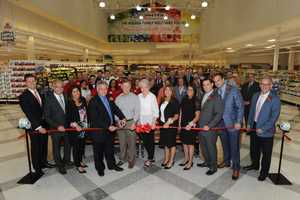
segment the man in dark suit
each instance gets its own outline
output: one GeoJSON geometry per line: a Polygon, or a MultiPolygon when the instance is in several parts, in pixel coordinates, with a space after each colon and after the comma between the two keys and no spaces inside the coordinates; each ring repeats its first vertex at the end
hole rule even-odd
{"type": "Polygon", "coordinates": [[[205,132],[199,133],[200,142],[203,148],[203,152],[205,160],[205,162],[197,165],[197,166],[202,167],[207,167],[210,169],[205,173],[208,175],[214,174],[217,170],[217,151],[216,146],[217,136],[215,131],[211,131],[210,128],[216,127],[220,122],[223,116],[224,107],[223,102],[217,91],[214,90],[213,87],[214,86],[213,81],[209,79],[205,79],[203,82],[203,88],[205,92],[202,98],[201,103],[201,115],[199,123],[199,127],[205,129],[205,132]]]}
{"type": "Polygon", "coordinates": [[[241,93],[244,101],[244,116],[246,124],[245,124],[247,128],[247,124],[250,107],[250,103],[251,99],[255,93],[259,92],[260,90],[259,83],[255,81],[255,78],[253,73],[249,73],[248,76],[248,81],[242,85],[241,89],[241,93]]]}
{"type": "Polygon", "coordinates": [[[67,99],[63,93],[63,82],[59,80],[55,80],[53,83],[53,92],[49,93],[45,99],[44,112],[45,118],[51,129],[57,129],[59,132],[52,134],[53,152],[53,156],[59,172],[62,174],[66,174],[65,165],[72,165],[72,162],[70,160],[71,149],[70,144],[68,133],[65,132],[65,128],[68,127],[66,116],[67,99]],[[63,160],[60,152],[61,140],[63,140],[64,148],[64,156],[63,160]]]}
{"type": "Polygon", "coordinates": [[[264,181],[268,175],[270,167],[273,147],[274,135],[276,131],[276,123],[279,117],[280,113],[281,104],[279,96],[274,92],[272,92],[272,79],[269,77],[264,77],[260,83],[261,92],[256,94],[252,97],[250,110],[248,122],[248,127],[252,129],[256,129],[256,131],[252,132],[250,136],[250,149],[251,165],[244,167],[245,170],[258,170],[260,165],[260,158],[262,153],[261,167],[260,174],[258,178],[259,181],[264,181]]]}
{"type": "Polygon", "coordinates": [[[29,130],[31,143],[31,151],[32,161],[33,167],[36,173],[43,174],[42,168],[51,168],[55,166],[47,162],[48,146],[48,136],[45,128],[46,124],[44,120],[43,113],[43,104],[44,104],[42,96],[39,93],[36,88],[36,77],[32,74],[26,74],[24,78],[25,83],[27,88],[19,97],[20,102],[20,106],[22,110],[30,122],[31,124],[31,129],[29,130]],[[38,130],[39,134],[31,133],[38,130]]]}
{"type": "Polygon", "coordinates": [[[116,131],[115,121],[114,114],[120,119],[119,126],[124,127],[126,124],[126,120],[124,115],[121,110],[117,107],[113,101],[111,101],[107,98],[108,84],[103,81],[98,82],[96,87],[97,91],[97,96],[93,97],[90,101],[88,108],[88,116],[90,123],[90,128],[101,128],[101,130],[91,133],[91,137],[93,138],[93,151],[94,155],[95,167],[97,171],[99,176],[104,176],[104,172],[105,166],[103,160],[105,154],[105,157],[108,169],[118,171],[122,171],[123,169],[117,166],[114,156],[113,147],[113,137],[112,132],[116,131]]]}

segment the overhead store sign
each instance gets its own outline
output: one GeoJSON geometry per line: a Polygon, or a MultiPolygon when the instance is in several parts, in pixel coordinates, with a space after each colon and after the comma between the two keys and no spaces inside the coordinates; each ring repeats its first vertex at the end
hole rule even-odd
{"type": "MultiPolygon", "coordinates": [[[[199,26],[199,18],[192,20],[190,18],[191,14],[172,8],[169,10],[165,10],[161,4],[155,3],[151,8],[151,12],[144,8],[140,11],[133,9],[116,14],[114,21],[108,17],[108,41],[111,42],[176,42],[174,43],[183,42],[188,42],[192,40],[198,40],[199,26]],[[188,22],[188,27],[185,26],[188,22]]],[[[142,7],[146,7],[149,5],[145,5],[142,7]]]]}
{"type": "Polygon", "coordinates": [[[4,26],[4,30],[1,33],[1,41],[6,42],[15,42],[15,33],[12,29],[12,25],[11,27],[10,23],[6,23],[4,26]]]}

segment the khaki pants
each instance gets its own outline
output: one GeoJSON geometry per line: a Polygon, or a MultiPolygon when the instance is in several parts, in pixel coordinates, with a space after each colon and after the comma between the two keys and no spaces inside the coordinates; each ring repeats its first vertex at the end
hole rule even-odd
{"type": "MultiPolygon", "coordinates": [[[[120,148],[120,152],[119,159],[124,162],[129,161],[133,161],[135,160],[136,152],[136,135],[135,131],[127,130],[119,130],[118,132],[117,130],[119,140],[120,148]]],[[[133,120],[127,122],[125,128],[130,128],[131,126],[134,122],[133,120]]]]}

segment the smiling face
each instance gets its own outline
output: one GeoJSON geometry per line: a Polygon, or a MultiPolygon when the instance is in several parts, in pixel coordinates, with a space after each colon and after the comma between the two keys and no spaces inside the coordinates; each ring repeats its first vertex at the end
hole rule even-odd
{"type": "Polygon", "coordinates": [[[224,78],[223,78],[219,75],[217,75],[213,77],[213,79],[214,83],[217,88],[221,88],[224,84],[224,80],[225,82],[224,78]]]}
{"type": "Polygon", "coordinates": [[[213,90],[213,82],[212,84],[211,80],[204,80],[203,83],[203,88],[205,92],[206,93],[207,93],[213,90]]]}
{"type": "Polygon", "coordinates": [[[27,79],[26,77],[25,83],[27,87],[28,88],[34,90],[36,89],[36,82],[37,84],[35,77],[28,77],[27,79]]]}
{"type": "Polygon", "coordinates": [[[75,100],[79,100],[81,95],[79,89],[78,91],[78,87],[77,89],[76,87],[72,89],[72,99],[75,100]]]}
{"type": "Polygon", "coordinates": [[[100,96],[106,96],[108,91],[108,86],[104,84],[98,84],[97,87],[97,94],[100,96]]]}
{"type": "Polygon", "coordinates": [[[195,92],[193,87],[189,86],[187,90],[187,94],[190,99],[194,97],[195,92]]]}
{"type": "Polygon", "coordinates": [[[271,92],[272,87],[272,83],[271,79],[267,78],[263,78],[260,83],[260,88],[262,93],[265,94],[269,92],[270,90],[271,92]]]}

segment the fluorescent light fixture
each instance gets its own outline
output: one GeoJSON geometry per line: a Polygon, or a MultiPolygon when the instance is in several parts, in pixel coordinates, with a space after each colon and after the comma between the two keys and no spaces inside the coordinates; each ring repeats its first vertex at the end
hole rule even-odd
{"type": "Polygon", "coordinates": [[[265,47],[265,48],[270,49],[275,47],[277,45],[273,45],[269,46],[265,47]]]}
{"type": "Polygon", "coordinates": [[[274,39],[269,39],[268,42],[275,42],[277,40],[273,38],[274,39]]]}
{"type": "Polygon", "coordinates": [[[103,1],[100,1],[99,3],[99,7],[104,8],[106,5],[107,4],[103,1]]]}
{"type": "Polygon", "coordinates": [[[207,1],[203,1],[201,4],[202,7],[204,8],[208,7],[208,2],[207,1]]]}
{"type": "Polygon", "coordinates": [[[255,45],[251,44],[247,44],[244,46],[249,47],[253,47],[255,45]]]}
{"type": "Polygon", "coordinates": [[[233,50],[232,49],[231,47],[229,47],[225,49],[229,50],[233,50]]]}
{"type": "Polygon", "coordinates": [[[111,14],[113,15],[110,15],[110,19],[113,20],[115,20],[115,15],[111,14]]]}
{"type": "Polygon", "coordinates": [[[191,15],[191,19],[193,20],[196,19],[196,15],[191,15]]]}
{"type": "Polygon", "coordinates": [[[142,9],[142,7],[138,5],[137,4],[136,9],[137,11],[141,11],[142,9]]]}

